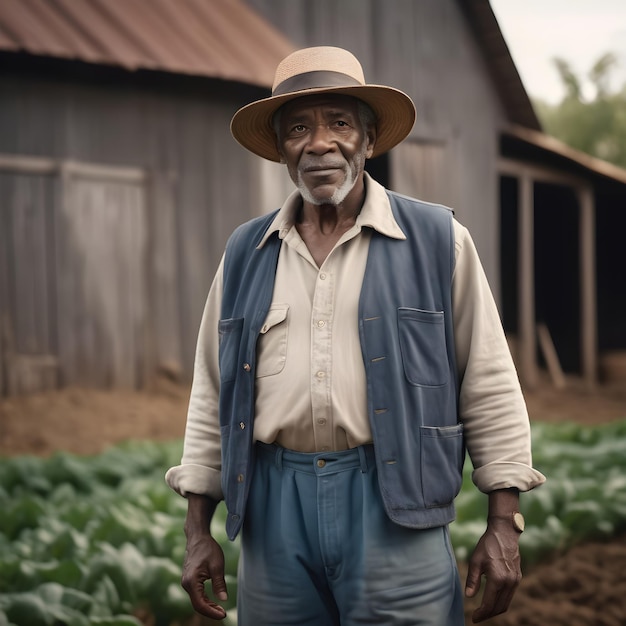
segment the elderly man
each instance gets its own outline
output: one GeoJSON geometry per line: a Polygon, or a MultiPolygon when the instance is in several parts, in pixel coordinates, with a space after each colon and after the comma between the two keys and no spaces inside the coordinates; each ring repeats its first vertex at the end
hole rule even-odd
{"type": "Polygon", "coordinates": [[[469,234],[444,207],[424,203],[387,191],[364,172],[365,161],[390,149],[405,138],[414,124],[415,108],[409,96],[391,87],[366,84],[359,61],[344,49],[321,47],[296,51],[279,64],[271,97],[242,107],[232,119],[231,132],[242,145],[263,158],[284,163],[296,188],[279,211],[246,223],[231,236],[211,288],[200,329],[182,462],[167,472],[168,485],[188,499],[187,548],[182,581],[197,612],[220,620],[225,610],[204,594],[204,581],[211,580],[214,599],[226,600],[223,552],[209,532],[217,502],[226,500],[228,537],[242,534],[238,581],[238,620],[243,626],[310,625],[463,625],[463,597],[447,527],[454,517],[454,499],[460,489],[466,445],[472,460],[476,486],[490,495],[487,528],[471,559],[465,593],[474,596],[485,574],[485,592],[473,619],[479,622],[507,609],[520,578],[518,540],[524,524],[518,509],[518,493],[539,485],[545,478],[531,467],[528,416],[494,302],[469,234]]]}

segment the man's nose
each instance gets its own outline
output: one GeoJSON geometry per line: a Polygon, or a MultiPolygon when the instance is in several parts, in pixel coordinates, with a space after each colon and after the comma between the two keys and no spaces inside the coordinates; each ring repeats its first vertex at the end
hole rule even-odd
{"type": "Polygon", "coordinates": [[[309,150],[313,152],[325,152],[332,148],[333,144],[333,136],[331,130],[327,124],[317,124],[311,128],[309,140],[309,150]]]}

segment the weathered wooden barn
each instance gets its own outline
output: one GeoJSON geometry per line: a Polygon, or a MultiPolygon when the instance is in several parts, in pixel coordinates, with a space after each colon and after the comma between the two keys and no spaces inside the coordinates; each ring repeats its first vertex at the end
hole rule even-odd
{"type": "Polygon", "coordinates": [[[277,62],[294,48],[309,45],[339,45],[353,51],[362,62],[368,82],[390,84],[406,91],[416,102],[419,118],[409,139],[368,166],[379,181],[399,191],[453,206],[459,219],[471,229],[503,313],[504,324],[516,344],[522,379],[530,387],[544,361],[596,381],[601,353],[626,349],[626,303],[617,238],[626,217],[626,172],[573,151],[543,135],[487,0],[71,0],[2,0],[0,12],[0,395],[71,385],[138,387],[162,369],[190,378],[195,340],[206,292],[228,235],[239,222],[278,206],[290,186],[282,168],[250,155],[231,139],[228,127],[232,114],[240,105],[268,94],[277,62]]]}

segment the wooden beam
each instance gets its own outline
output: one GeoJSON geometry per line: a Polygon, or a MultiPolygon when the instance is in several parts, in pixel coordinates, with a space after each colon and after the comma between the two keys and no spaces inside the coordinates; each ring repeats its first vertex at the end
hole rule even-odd
{"type": "Polygon", "coordinates": [[[146,178],[146,172],[140,168],[115,166],[78,162],[77,161],[19,155],[0,154],[0,171],[8,171],[26,174],[33,174],[46,175],[59,174],[63,171],[68,174],[79,175],[83,177],[124,182],[143,182],[146,178]]]}
{"type": "Polygon", "coordinates": [[[579,188],[581,184],[581,178],[546,167],[531,165],[517,160],[500,157],[497,164],[500,175],[508,176],[518,178],[525,175],[530,177],[533,181],[538,182],[579,188]]]}
{"type": "Polygon", "coordinates": [[[587,185],[578,189],[578,197],[580,205],[580,220],[579,227],[580,249],[580,301],[581,319],[580,336],[582,371],[584,379],[589,387],[593,387],[597,384],[598,364],[597,331],[597,314],[595,228],[595,205],[592,187],[587,185]]]}
{"type": "Polygon", "coordinates": [[[566,386],[566,380],[562,369],[560,363],[557,352],[551,337],[548,327],[545,323],[537,323],[537,334],[541,350],[544,357],[551,377],[554,385],[558,389],[564,389],[566,386]]]}
{"type": "Polygon", "coordinates": [[[534,202],[533,181],[529,173],[523,172],[519,179],[518,216],[518,253],[519,257],[518,272],[518,316],[520,379],[527,389],[535,388],[537,381],[536,344],[535,302],[534,259],[534,202]]]}

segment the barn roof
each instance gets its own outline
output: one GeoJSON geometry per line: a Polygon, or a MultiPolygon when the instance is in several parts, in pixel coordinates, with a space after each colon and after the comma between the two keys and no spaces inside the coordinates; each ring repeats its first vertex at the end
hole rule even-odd
{"type": "MultiPolygon", "coordinates": [[[[271,86],[276,64],[295,48],[294,44],[242,0],[89,0],[2,0],[0,7],[0,50],[120,67],[130,70],[152,70],[225,79],[265,87],[271,86]]],[[[540,125],[508,49],[488,0],[459,0],[459,4],[472,28],[510,122],[538,130],[540,125]]]]}
{"type": "Polygon", "coordinates": [[[482,51],[496,88],[511,122],[531,129],[540,130],[541,126],[523,84],[492,9],[488,0],[459,0],[459,4],[475,34],[477,42],[482,51]]]}
{"type": "Polygon", "coordinates": [[[532,162],[544,162],[557,168],[588,177],[592,177],[597,180],[610,181],[626,185],[626,169],[575,149],[555,138],[538,131],[517,125],[511,125],[504,129],[501,135],[501,150],[504,156],[523,159],[532,162]]]}
{"type": "Polygon", "coordinates": [[[294,49],[294,44],[240,0],[152,0],[148,3],[144,0],[3,0],[0,9],[0,50],[120,67],[130,70],[144,69],[225,79],[267,87],[272,84],[275,68],[279,61],[294,49]]]}

